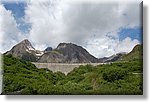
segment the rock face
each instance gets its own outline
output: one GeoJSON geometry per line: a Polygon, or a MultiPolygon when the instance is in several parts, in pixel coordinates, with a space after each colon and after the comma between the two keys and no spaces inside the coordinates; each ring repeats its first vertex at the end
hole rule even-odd
{"type": "Polygon", "coordinates": [[[15,57],[21,58],[21,59],[29,61],[37,61],[39,57],[40,56],[44,53],[43,52],[36,50],[35,49],[27,39],[24,40],[18,44],[14,46],[11,50],[6,52],[5,55],[11,54],[12,55],[15,57]]]}
{"type": "Polygon", "coordinates": [[[56,51],[49,51],[51,52],[44,53],[40,58],[38,61],[38,62],[47,63],[64,63],[65,61],[64,62],[64,58],[63,54],[60,53],[56,51]]]}
{"type": "Polygon", "coordinates": [[[76,44],[68,43],[60,43],[57,47],[57,48],[49,52],[42,55],[38,62],[52,62],[56,63],[54,62],[61,63],[94,63],[98,62],[98,59],[93,56],[86,51],[85,49],[80,46],[74,45],[76,44]]]}
{"type": "Polygon", "coordinates": [[[114,62],[120,60],[122,60],[122,57],[127,53],[124,52],[122,53],[118,53],[113,55],[109,57],[100,58],[99,61],[99,62],[103,63],[110,62],[114,62]]]}

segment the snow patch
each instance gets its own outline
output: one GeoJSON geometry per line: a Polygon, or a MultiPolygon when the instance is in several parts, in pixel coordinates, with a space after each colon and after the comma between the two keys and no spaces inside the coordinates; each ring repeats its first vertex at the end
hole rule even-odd
{"type": "Polygon", "coordinates": [[[30,52],[27,48],[26,51],[30,53],[30,52]]]}
{"type": "Polygon", "coordinates": [[[27,46],[28,50],[36,50],[31,46],[27,46]]]}
{"type": "Polygon", "coordinates": [[[44,53],[45,52],[36,50],[36,56],[42,56],[44,53]]]}

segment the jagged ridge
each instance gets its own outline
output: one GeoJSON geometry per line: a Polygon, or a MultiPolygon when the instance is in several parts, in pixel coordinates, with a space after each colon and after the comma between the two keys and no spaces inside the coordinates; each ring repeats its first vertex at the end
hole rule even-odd
{"type": "Polygon", "coordinates": [[[46,62],[53,63],[99,63],[112,62],[120,60],[129,60],[137,58],[141,57],[141,53],[142,49],[141,45],[139,45],[135,46],[131,52],[127,54],[125,53],[120,53],[113,55],[109,57],[100,58],[96,58],[92,55],[86,50],[82,47],[75,44],[69,43],[61,43],[54,49],[53,49],[50,47],[47,48],[43,51],[36,50],[32,45],[26,38],[25,40],[24,40],[13,47],[11,50],[6,52],[5,55],[11,54],[12,55],[15,57],[20,58],[27,61],[37,62],[48,63],[46,62]]]}

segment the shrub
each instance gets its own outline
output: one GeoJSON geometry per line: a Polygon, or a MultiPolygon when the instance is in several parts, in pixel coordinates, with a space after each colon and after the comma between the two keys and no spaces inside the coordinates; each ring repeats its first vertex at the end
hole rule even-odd
{"type": "Polygon", "coordinates": [[[123,77],[127,75],[127,70],[123,69],[118,68],[120,69],[116,68],[106,68],[104,72],[103,73],[103,79],[109,82],[115,82],[113,81],[117,80],[125,78],[123,77]]]}

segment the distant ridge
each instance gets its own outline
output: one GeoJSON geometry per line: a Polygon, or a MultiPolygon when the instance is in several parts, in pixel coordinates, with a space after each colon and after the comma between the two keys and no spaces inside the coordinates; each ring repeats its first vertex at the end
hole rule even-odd
{"type": "Polygon", "coordinates": [[[28,61],[34,62],[51,63],[100,63],[113,62],[123,60],[140,59],[142,55],[142,45],[136,45],[131,52],[127,54],[123,52],[124,53],[118,53],[109,57],[99,58],[99,59],[90,54],[87,50],[82,47],[72,43],[61,43],[54,49],[51,48],[53,47],[49,47],[47,48],[43,51],[36,50],[32,45],[28,39],[25,39],[16,45],[9,51],[6,52],[5,55],[11,54],[12,55],[15,57],[28,61]]]}
{"type": "Polygon", "coordinates": [[[126,55],[126,53],[124,52],[120,53],[118,53],[113,55],[109,57],[100,58],[99,61],[100,62],[105,62],[103,63],[109,62],[113,62],[117,61],[122,60],[122,56],[126,55]]]}

